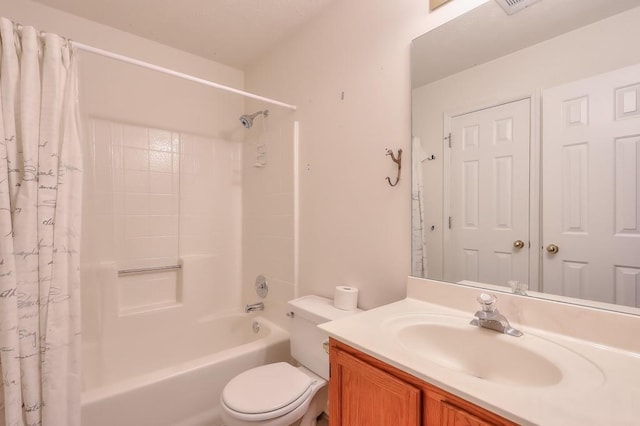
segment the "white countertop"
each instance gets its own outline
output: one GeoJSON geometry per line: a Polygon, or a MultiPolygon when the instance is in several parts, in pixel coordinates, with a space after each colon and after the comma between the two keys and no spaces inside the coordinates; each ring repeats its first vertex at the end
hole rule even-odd
{"type": "MultiPolygon", "coordinates": [[[[502,335],[509,339],[528,339],[528,343],[541,339],[561,346],[560,351],[569,350],[581,360],[570,367],[572,373],[558,383],[548,386],[524,386],[499,383],[479,378],[442,366],[422,355],[406,348],[390,333],[384,331],[389,319],[415,314],[437,314],[473,318],[473,312],[465,312],[411,298],[403,300],[342,319],[319,325],[332,337],[423,380],[522,425],[595,426],[640,425],[640,354],[516,324],[525,335],[520,338],[502,335]]],[[[465,351],[465,341],[460,341],[460,351],[465,351]]],[[[629,336],[634,340],[640,336],[629,336]]]]}

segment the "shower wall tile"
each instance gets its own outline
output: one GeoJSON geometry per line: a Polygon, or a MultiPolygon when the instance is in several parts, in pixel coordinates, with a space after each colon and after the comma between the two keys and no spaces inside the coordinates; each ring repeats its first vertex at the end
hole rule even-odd
{"type": "Polygon", "coordinates": [[[113,203],[113,198],[112,194],[101,192],[103,193],[99,193],[93,194],[93,200],[92,206],[96,212],[106,212],[111,211],[113,203]]]}
{"type": "Polygon", "coordinates": [[[110,256],[105,253],[102,259],[113,264],[113,275],[103,287],[106,297],[114,302],[104,305],[108,327],[115,336],[130,328],[142,327],[150,313],[160,322],[169,317],[192,321],[202,316],[239,309],[241,288],[241,211],[241,147],[239,143],[145,127],[94,119],[91,123],[92,140],[94,208],[102,210],[100,239],[114,241],[110,256]],[[116,277],[115,270],[171,265],[183,263],[183,270],[116,277]]]}
{"type": "Polygon", "coordinates": [[[145,218],[145,223],[149,228],[147,235],[152,236],[178,236],[179,228],[179,218],[174,215],[153,215],[145,218]]]}
{"type": "Polygon", "coordinates": [[[149,192],[153,194],[172,194],[177,191],[179,182],[176,176],[172,173],[166,173],[150,172],[148,176],[149,178],[149,192]]]}
{"type": "Polygon", "coordinates": [[[127,125],[123,125],[123,146],[129,147],[145,149],[149,149],[148,136],[148,129],[143,127],[127,125]]]}
{"type": "MultiPolygon", "coordinates": [[[[93,165],[95,170],[102,170],[111,171],[111,163],[110,159],[112,150],[110,132],[110,127],[109,123],[102,121],[94,121],[91,127],[92,139],[92,143],[91,147],[94,155],[93,165]]],[[[96,188],[103,190],[108,187],[100,185],[96,188]]]]}
{"type": "Polygon", "coordinates": [[[157,151],[173,152],[177,152],[178,146],[173,144],[173,140],[172,135],[170,131],[155,129],[149,129],[149,149],[157,151]]]}
{"type": "MultiPolygon", "coordinates": [[[[179,169],[173,169],[173,155],[179,156],[179,136],[166,131],[99,120],[92,120],[94,159],[101,171],[95,174],[94,184],[98,208],[110,213],[113,230],[102,233],[102,239],[114,239],[114,257],[118,269],[125,269],[176,264],[179,260],[179,238],[178,234],[179,212],[179,169]],[[150,171],[160,168],[169,172],[150,171]]],[[[170,303],[177,304],[181,302],[176,295],[180,293],[180,285],[175,274],[154,273],[123,277],[117,280],[120,314],[131,313],[138,309],[145,310],[170,303]]]]}
{"type": "Polygon", "coordinates": [[[123,151],[124,159],[124,170],[136,170],[147,171],[150,169],[150,165],[149,161],[150,157],[148,149],[142,149],[125,147],[123,151]]]}
{"type": "Polygon", "coordinates": [[[108,168],[98,168],[94,170],[94,183],[97,188],[110,188],[113,177],[112,169],[108,168]]]}
{"type": "Polygon", "coordinates": [[[132,215],[123,216],[124,224],[124,234],[130,237],[142,237],[150,235],[151,231],[150,220],[147,220],[154,216],[148,217],[144,215],[136,216],[132,215]]]}
{"type": "Polygon", "coordinates": [[[188,155],[184,154],[182,158],[182,170],[181,168],[183,174],[195,175],[199,175],[201,172],[200,158],[196,155],[188,155]]]}
{"type": "Polygon", "coordinates": [[[123,174],[123,178],[122,182],[123,184],[122,191],[128,193],[148,193],[150,186],[149,177],[149,173],[145,171],[129,170],[124,170],[123,174]]]}
{"type": "Polygon", "coordinates": [[[149,194],[149,210],[150,214],[155,215],[173,215],[177,216],[179,212],[179,199],[178,194],[149,194]]]}
{"type": "MultiPolygon", "coordinates": [[[[121,167],[120,169],[113,168],[111,171],[112,179],[112,183],[113,187],[110,187],[110,191],[122,194],[124,191],[124,171],[121,167]]],[[[114,163],[115,165],[115,160],[114,163]]]]}
{"type": "MultiPolygon", "coordinates": [[[[182,211],[186,212],[190,215],[195,216],[201,218],[206,215],[207,209],[207,204],[204,198],[208,196],[208,194],[204,193],[188,195],[184,189],[181,194],[180,202],[180,206],[182,211]]],[[[190,181],[191,180],[183,178],[182,181],[182,187],[187,187],[190,181]]]]}
{"type": "Polygon", "coordinates": [[[240,149],[239,144],[218,140],[212,140],[199,136],[185,135],[181,141],[182,157],[180,206],[182,219],[180,231],[181,239],[181,250],[190,254],[198,254],[213,253],[217,255],[236,252],[239,257],[240,232],[239,227],[241,217],[240,202],[241,187],[233,181],[233,177],[241,172],[239,163],[240,149]]]}
{"type": "Polygon", "coordinates": [[[177,264],[179,256],[179,244],[174,225],[164,228],[160,226],[164,223],[179,223],[179,169],[173,170],[173,156],[179,156],[179,146],[173,144],[173,140],[179,140],[179,136],[174,137],[171,131],[125,125],[122,134],[123,156],[123,209],[115,212],[122,215],[124,227],[120,236],[122,244],[118,259],[120,263],[135,264],[139,267],[159,264],[160,258],[166,265],[177,264]],[[151,220],[160,215],[164,220],[151,220]]]}
{"type": "Polygon", "coordinates": [[[257,301],[253,283],[256,275],[261,274],[266,276],[270,285],[270,292],[265,302],[265,316],[286,328],[288,323],[284,314],[287,309],[286,302],[296,296],[295,270],[294,195],[293,127],[290,119],[279,115],[279,111],[272,111],[265,126],[255,126],[247,131],[243,152],[243,298],[246,304],[257,301]],[[258,159],[258,149],[266,151],[266,164],[262,167],[254,167],[258,159]]]}
{"type": "Polygon", "coordinates": [[[178,240],[177,236],[164,236],[160,237],[150,237],[126,238],[122,258],[129,262],[134,261],[138,261],[138,265],[151,266],[147,261],[154,259],[166,259],[170,261],[167,265],[176,264],[179,255],[177,251],[178,245],[178,240]]]}
{"type": "Polygon", "coordinates": [[[157,151],[150,151],[149,158],[149,163],[148,170],[156,172],[177,173],[179,172],[179,167],[178,165],[174,171],[174,154],[169,152],[157,151]]]}
{"type": "MultiPolygon", "coordinates": [[[[202,138],[196,135],[183,135],[180,141],[180,151],[183,156],[188,156],[201,154],[203,150],[207,150],[207,144],[203,143],[202,138]]],[[[211,146],[211,155],[213,155],[213,149],[211,146]]]]}
{"type": "Polygon", "coordinates": [[[183,216],[182,227],[181,231],[185,235],[193,235],[204,234],[213,235],[213,227],[212,220],[204,217],[204,215],[191,215],[187,216],[183,216]]]}
{"type": "Polygon", "coordinates": [[[123,192],[123,205],[121,210],[116,210],[116,214],[127,215],[146,215],[150,214],[149,209],[149,195],[144,193],[135,193],[123,192]]]}

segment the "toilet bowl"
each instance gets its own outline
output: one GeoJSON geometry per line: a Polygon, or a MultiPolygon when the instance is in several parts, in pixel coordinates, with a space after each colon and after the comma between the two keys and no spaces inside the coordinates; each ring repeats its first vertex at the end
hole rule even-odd
{"type": "Polygon", "coordinates": [[[302,365],[298,368],[284,362],[269,364],[248,370],[236,376],[227,383],[220,398],[224,426],[315,426],[317,417],[326,409],[328,397],[329,360],[326,345],[329,336],[317,327],[318,324],[352,315],[356,311],[346,311],[335,308],[331,299],[311,295],[289,301],[288,305],[291,310],[291,356],[302,365]]]}
{"type": "Polygon", "coordinates": [[[286,426],[290,425],[311,426],[316,425],[316,418],[322,413],[326,406],[328,390],[327,381],[303,367],[296,368],[286,363],[275,363],[251,369],[244,372],[237,376],[228,383],[221,396],[222,417],[225,426],[286,426]]]}

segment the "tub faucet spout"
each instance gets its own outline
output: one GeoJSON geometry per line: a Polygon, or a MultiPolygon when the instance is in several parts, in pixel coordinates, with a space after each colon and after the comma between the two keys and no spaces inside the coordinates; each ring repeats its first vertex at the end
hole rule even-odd
{"type": "Polygon", "coordinates": [[[247,304],[245,307],[245,313],[248,313],[256,311],[263,311],[264,309],[264,304],[263,302],[259,302],[257,303],[251,304],[247,304]]]}

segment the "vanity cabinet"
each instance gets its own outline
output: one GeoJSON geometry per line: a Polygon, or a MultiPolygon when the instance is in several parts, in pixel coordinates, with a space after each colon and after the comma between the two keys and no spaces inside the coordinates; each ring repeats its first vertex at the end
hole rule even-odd
{"type": "Polygon", "coordinates": [[[334,339],[330,339],[330,398],[329,406],[331,426],[420,426],[504,426],[516,424],[453,395],[334,339]]]}

